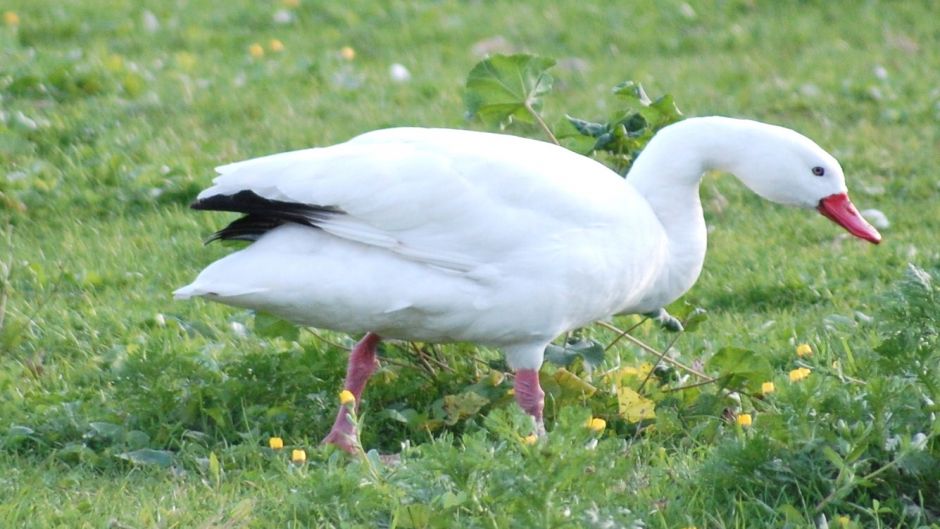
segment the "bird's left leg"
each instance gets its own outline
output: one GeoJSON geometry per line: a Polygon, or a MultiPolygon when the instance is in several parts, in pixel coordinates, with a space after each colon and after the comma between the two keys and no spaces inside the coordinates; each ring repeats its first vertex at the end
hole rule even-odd
{"type": "Polygon", "coordinates": [[[544,397],[545,394],[540,386],[538,369],[520,369],[515,372],[514,392],[516,401],[523,410],[534,418],[536,427],[536,434],[541,437],[545,435],[545,429],[543,419],[544,397]]]}
{"type": "Polygon", "coordinates": [[[643,315],[653,319],[655,321],[663,328],[669,331],[676,332],[680,332],[684,329],[682,323],[676,318],[672,316],[663,308],[657,310],[643,314],[643,315]]]}
{"type": "MultiPolygon", "coordinates": [[[[358,410],[362,393],[368,380],[378,366],[377,353],[377,347],[381,339],[378,335],[370,332],[365,335],[352,349],[349,358],[344,388],[353,394],[355,398],[354,407],[358,410]]],[[[332,444],[350,453],[354,453],[361,449],[355,423],[349,409],[346,404],[341,404],[330,433],[323,439],[322,444],[332,444]]]]}

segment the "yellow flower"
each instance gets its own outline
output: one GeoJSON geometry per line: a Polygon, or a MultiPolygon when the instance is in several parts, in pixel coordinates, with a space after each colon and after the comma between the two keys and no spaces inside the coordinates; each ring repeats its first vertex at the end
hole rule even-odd
{"type": "Polygon", "coordinates": [[[10,11],[5,11],[3,14],[3,21],[6,26],[13,27],[17,27],[20,23],[19,17],[16,12],[10,11]]]}
{"type": "Polygon", "coordinates": [[[747,413],[743,413],[738,415],[736,419],[736,423],[740,426],[745,427],[751,427],[753,420],[751,415],[747,413]]]}
{"type": "Polygon", "coordinates": [[[284,44],[278,39],[271,39],[269,42],[269,49],[273,52],[280,52],[284,50],[284,44]]]}
{"type": "Polygon", "coordinates": [[[269,447],[272,449],[278,450],[283,448],[283,439],[279,437],[271,437],[269,440],[269,447]]]}
{"type": "Polygon", "coordinates": [[[789,372],[789,380],[792,382],[797,382],[802,380],[806,378],[810,375],[811,371],[809,368],[801,367],[789,372]]]}
{"type": "Polygon", "coordinates": [[[305,450],[301,449],[293,449],[291,456],[291,461],[296,464],[301,464],[305,463],[307,458],[305,450]]]}
{"type": "Polygon", "coordinates": [[[344,59],[350,61],[355,59],[356,53],[353,48],[348,46],[344,46],[340,51],[340,56],[344,59]]]}
{"type": "Polygon", "coordinates": [[[836,519],[838,526],[842,528],[846,528],[850,526],[851,522],[851,518],[846,515],[839,515],[836,519]]]}
{"type": "Polygon", "coordinates": [[[536,444],[536,443],[538,439],[536,435],[535,434],[531,434],[527,436],[522,438],[521,440],[521,444],[530,446],[536,444]]]}
{"type": "Polygon", "coordinates": [[[341,405],[345,406],[346,405],[355,402],[355,398],[354,394],[350,391],[345,389],[340,392],[339,397],[341,405]]]}
{"type": "Polygon", "coordinates": [[[254,58],[261,58],[264,54],[264,48],[260,44],[256,43],[252,43],[248,48],[249,54],[254,58]]]}
{"type": "Polygon", "coordinates": [[[797,356],[800,357],[812,356],[813,352],[809,344],[802,343],[797,346],[796,351],[797,356]]]}
{"type": "Polygon", "coordinates": [[[762,394],[765,395],[772,393],[775,391],[775,386],[773,382],[767,381],[769,382],[766,382],[762,383],[761,390],[762,394]]]}
{"type": "Polygon", "coordinates": [[[606,427],[606,422],[603,418],[591,417],[586,423],[586,427],[590,430],[595,433],[600,433],[604,431],[606,427]]]}

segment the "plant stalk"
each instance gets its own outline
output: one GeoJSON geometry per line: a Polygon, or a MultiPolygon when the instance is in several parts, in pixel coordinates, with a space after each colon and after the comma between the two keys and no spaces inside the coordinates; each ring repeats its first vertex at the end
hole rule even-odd
{"type": "MultiPolygon", "coordinates": [[[[623,338],[624,338],[650,353],[658,356],[662,356],[663,361],[699,377],[711,381],[713,378],[698,370],[684,364],[667,356],[663,356],[659,351],[636,338],[631,335],[623,333],[623,338]]],[[[615,332],[624,333],[621,329],[607,322],[598,321],[597,324],[615,332]]]]}
{"type": "Polygon", "coordinates": [[[554,144],[560,146],[561,144],[543,119],[538,112],[537,113],[527,100],[524,106],[529,113],[536,121],[542,130],[549,138],[554,144]]]}

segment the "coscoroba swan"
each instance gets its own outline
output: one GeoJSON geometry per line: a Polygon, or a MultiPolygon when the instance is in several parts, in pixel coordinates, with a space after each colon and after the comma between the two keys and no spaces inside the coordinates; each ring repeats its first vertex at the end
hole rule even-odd
{"type": "MultiPolygon", "coordinates": [[[[401,128],[373,131],[338,145],[277,154],[220,167],[213,185],[200,193],[192,208],[244,213],[211,238],[253,241],[249,246],[209,265],[191,284],[175,291],[176,298],[202,297],[230,305],[268,311],[303,325],[365,335],[351,352],[345,386],[358,399],[376,364],[376,347],[381,338],[437,342],[464,341],[501,348],[514,372],[516,402],[542,427],[543,394],[537,376],[547,344],[562,333],[615,314],[646,313],[668,318],[661,309],[684,294],[700,275],[706,250],[706,228],[699,196],[700,178],[709,169],[732,173],[756,193],[773,202],[815,208],[856,236],[877,244],[881,235],[859,215],[849,198],[838,161],[806,137],[788,129],[748,120],[703,116],[665,127],[651,140],[625,179],[596,161],[547,143],[505,135],[456,130],[401,128]]],[[[351,452],[358,443],[356,430],[342,406],[326,441],[351,452]]]]}

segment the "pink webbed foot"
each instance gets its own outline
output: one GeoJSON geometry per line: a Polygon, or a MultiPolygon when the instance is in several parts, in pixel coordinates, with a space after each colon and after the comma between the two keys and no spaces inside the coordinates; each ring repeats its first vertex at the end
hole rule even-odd
{"type": "Polygon", "coordinates": [[[344,389],[352,393],[355,398],[355,405],[341,404],[332,428],[320,444],[332,444],[349,453],[358,453],[361,449],[357,428],[351,410],[358,410],[362,393],[369,378],[378,366],[376,350],[381,338],[373,333],[367,333],[354,347],[350,353],[344,389]]]}
{"type": "Polygon", "coordinates": [[[544,393],[540,386],[538,370],[534,369],[520,369],[515,373],[514,391],[516,400],[519,406],[534,419],[536,431],[535,432],[539,437],[543,437],[546,433],[543,420],[544,397],[544,393]]]}

